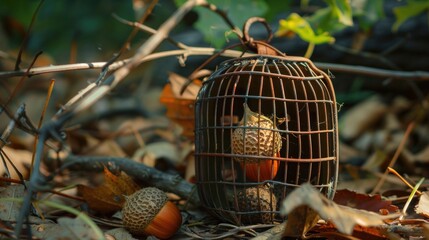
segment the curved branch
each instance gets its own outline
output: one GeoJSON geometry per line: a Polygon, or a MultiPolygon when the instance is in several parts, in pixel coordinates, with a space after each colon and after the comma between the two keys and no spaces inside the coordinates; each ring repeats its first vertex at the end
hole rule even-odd
{"type": "MultiPolygon", "coordinates": [[[[82,70],[99,69],[103,68],[106,62],[93,62],[89,63],[68,64],[52,66],[42,67],[36,67],[29,70],[27,75],[30,77],[32,76],[50,73],[64,72],[82,70]]],[[[212,55],[220,51],[214,48],[190,47],[186,49],[173,50],[161,52],[154,53],[140,59],[141,63],[158,59],[168,57],[185,55],[187,56],[191,56],[195,55],[199,56],[208,55],[212,55]]],[[[0,72],[0,79],[13,77],[17,77],[21,76],[26,75],[27,68],[22,70],[14,71],[10,71],[0,72]]],[[[109,66],[108,70],[113,71],[118,69],[122,67],[131,60],[129,59],[125,59],[120,61],[115,62],[109,66]]],[[[226,57],[238,57],[243,55],[241,51],[231,50],[227,50],[219,55],[226,57]]],[[[244,56],[249,56],[252,54],[247,54],[244,56]]]]}
{"type": "Polygon", "coordinates": [[[200,204],[198,196],[194,190],[195,186],[194,184],[188,182],[178,175],[174,175],[163,172],[151,167],[149,167],[144,164],[133,161],[132,159],[116,157],[82,156],[75,156],[71,155],[66,158],[61,170],[68,168],[81,166],[80,169],[91,170],[102,170],[104,166],[111,167],[117,167],[135,179],[148,183],[165,191],[174,193],[185,199],[187,199],[192,203],[198,205],[200,204]]]}

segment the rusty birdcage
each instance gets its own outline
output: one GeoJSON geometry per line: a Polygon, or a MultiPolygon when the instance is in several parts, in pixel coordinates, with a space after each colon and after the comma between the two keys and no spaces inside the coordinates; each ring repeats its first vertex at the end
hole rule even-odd
{"type": "Polygon", "coordinates": [[[271,54],[278,52],[264,42],[254,41],[251,45],[257,48],[259,53],[264,52],[269,54],[234,59],[223,62],[213,74],[205,81],[197,97],[195,108],[195,152],[197,185],[201,201],[212,213],[224,220],[237,224],[272,223],[283,220],[279,215],[280,201],[300,185],[309,182],[332,199],[335,190],[338,171],[338,147],[337,114],[335,95],[330,78],[309,60],[302,57],[281,56],[271,54]]]}

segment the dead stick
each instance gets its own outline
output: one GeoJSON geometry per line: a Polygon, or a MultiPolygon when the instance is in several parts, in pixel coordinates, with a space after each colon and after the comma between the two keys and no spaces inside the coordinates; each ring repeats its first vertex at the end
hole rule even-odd
{"type": "MultiPolygon", "coordinates": [[[[402,139],[398,147],[395,152],[395,153],[390,162],[388,167],[392,168],[393,166],[396,162],[399,157],[400,154],[405,146],[406,141],[408,140],[409,136],[415,125],[414,121],[413,123],[412,121],[408,126],[402,139]]],[[[372,194],[378,193],[380,189],[384,183],[387,176],[389,172],[389,170],[387,167],[383,175],[380,179],[376,186],[374,188],[372,192],[372,194]]]]}
{"type": "Polygon", "coordinates": [[[187,181],[178,175],[168,174],[146,165],[132,160],[132,159],[117,157],[84,156],[79,156],[71,155],[66,158],[64,163],[60,170],[64,170],[65,168],[80,167],[80,169],[91,170],[102,170],[104,166],[111,167],[117,167],[135,179],[141,181],[148,183],[165,191],[174,193],[188,200],[192,203],[198,205],[200,204],[197,194],[193,194],[194,192],[195,185],[187,181]]]}

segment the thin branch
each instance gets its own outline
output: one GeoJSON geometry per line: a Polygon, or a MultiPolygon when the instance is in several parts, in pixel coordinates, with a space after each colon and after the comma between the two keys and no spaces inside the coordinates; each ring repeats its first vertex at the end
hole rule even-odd
{"type": "MultiPolygon", "coordinates": [[[[428,81],[429,79],[429,72],[425,71],[404,71],[390,70],[371,67],[319,62],[315,62],[315,65],[319,68],[326,71],[327,70],[334,72],[341,72],[374,77],[379,78],[389,78],[399,80],[428,81]]],[[[53,66],[32,68],[28,72],[29,77],[42,74],[94,69],[101,69],[107,62],[93,62],[89,63],[68,64],[53,66]]],[[[189,48],[154,53],[140,59],[140,63],[154,60],[166,57],[186,55],[187,56],[201,56],[212,55],[221,51],[214,48],[194,47],[187,47],[189,48]]],[[[16,71],[8,71],[0,72],[0,79],[4,79],[13,77],[17,77],[26,75],[27,69],[16,71]]],[[[219,56],[234,58],[242,56],[242,52],[234,50],[227,50],[219,56]]],[[[114,63],[109,66],[109,71],[113,71],[125,65],[131,59],[125,59],[114,63]]],[[[250,56],[253,54],[247,54],[244,56],[250,56]]]]}
{"type": "MultiPolygon", "coordinates": [[[[101,69],[107,62],[94,62],[90,63],[67,64],[54,66],[32,68],[28,72],[29,77],[42,74],[62,72],[75,71],[80,70],[101,69]]],[[[220,51],[214,48],[192,47],[186,48],[188,49],[173,50],[154,53],[140,59],[141,63],[158,59],[167,57],[176,56],[180,56],[184,55],[189,56],[198,55],[196,56],[208,55],[212,55],[220,51]]],[[[26,75],[26,69],[16,71],[10,71],[0,72],[0,79],[4,79],[12,77],[16,77],[26,75]]],[[[125,59],[116,62],[110,65],[108,69],[109,71],[113,71],[118,69],[122,67],[132,59],[125,59]]],[[[242,51],[228,50],[220,55],[226,57],[238,57],[242,55],[242,51]]],[[[244,56],[251,56],[248,54],[244,56]]]]}
{"type": "Polygon", "coordinates": [[[225,11],[218,8],[217,7],[216,5],[208,3],[204,3],[200,5],[214,12],[219,15],[232,30],[238,34],[240,38],[243,37],[243,34],[239,28],[233,24],[231,20],[228,17],[225,11]]]}
{"type": "MultiPolygon", "coordinates": [[[[157,30],[150,27],[139,22],[135,22],[129,21],[120,17],[115,14],[112,16],[120,22],[127,25],[135,27],[135,29],[138,29],[151,34],[155,34],[157,31],[157,30]]],[[[180,42],[175,41],[175,40],[168,36],[167,35],[166,40],[175,46],[181,49],[187,49],[190,47],[180,42]]]]}
{"type": "MultiPolygon", "coordinates": [[[[138,32],[138,28],[136,27],[134,27],[127,39],[118,53],[113,56],[105,65],[103,68],[103,73],[109,66],[109,65],[116,61],[126,50],[130,48],[131,42],[135,36],[138,32]]],[[[152,0],[150,5],[147,8],[143,16],[139,19],[138,23],[142,24],[148,17],[151,13],[158,1],[159,0],[152,0]]]]}
{"type": "Polygon", "coordinates": [[[35,11],[32,16],[32,18],[29,26],[26,32],[22,43],[21,44],[18,55],[16,61],[15,66],[15,70],[19,70],[20,68],[20,66],[22,54],[28,42],[29,36],[30,38],[30,33],[34,25],[35,20],[37,15],[38,14],[41,7],[44,2],[44,0],[41,0],[38,5],[35,11]]]}
{"type": "Polygon", "coordinates": [[[341,64],[329,63],[315,62],[315,65],[319,68],[323,70],[329,70],[333,72],[343,72],[353,74],[362,75],[380,78],[387,78],[396,79],[421,81],[425,81],[429,80],[429,72],[423,71],[405,71],[389,70],[370,67],[362,66],[356,66],[341,64]]]}
{"type": "Polygon", "coordinates": [[[8,142],[8,140],[17,123],[24,114],[25,112],[25,104],[21,104],[17,110],[14,117],[13,117],[8,125],[0,137],[0,151],[8,142]]]}
{"type": "Polygon", "coordinates": [[[398,147],[395,152],[395,153],[390,162],[384,173],[380,179],[377,184],[374,188],[371,193],[372,194],[378,193],[380,189],[384,183],[389,172],[389,168],[393,168],[393,167],[402,151],[405,146],[406,143],[409,138],[409,136],[414,128],[415,126],[415,122],[411,122],[408,126],[404,134],[398,147]]]}
{"type": "Polygon", "coordinates": [[[137,180],[142,181],[169,192],[174,193],[185,199],[187,199],[194,204],[199,205],[199,200],[198,196],[194,194],[192,195],[195,185],[187,181],[178,175],[174,175],[166,173],[127,158],[113,157],[85,156],[76,156],[70,155],[64,159],[63,166],[59,170],[61,171],[67,168],[76,167],[80,167],[80,169],[91,170],[102,170],[104,166],[118,168],[137,180]]]}

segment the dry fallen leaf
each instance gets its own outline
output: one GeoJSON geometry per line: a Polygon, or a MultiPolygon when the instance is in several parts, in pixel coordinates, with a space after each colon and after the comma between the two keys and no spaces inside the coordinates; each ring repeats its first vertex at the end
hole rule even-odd
{"type": "Polygon", "coordinates": [[[375,227],[364,227],[356,225],[353,230],[353,237],[347,235],[343,235],[336,230],[336,226],[328,221],[327,223],[323,224],[319,224],[315,226],[311,231],[315,233],[308,236],[307,237],[312,239],[313,238],[333,239],[338,240],[362,239],[381,240],[385,240],[390,239],[384,235],[384,231],[379,228],[375,227]]]}
{"type": "Polygon", "coordinates": [[[194,137],[194,105],[195,99],[189,100],[191,99],[186,99],[176,98],[172,92],[171,87],[168,83],[164,88],[161,94],[160,101],[166,105],[167,110],[166,114],[168,118],[169,118],[178,124],[184,129],[182,134],[192,140],[194,137]]]}
{"type": "Polygon", "coordinates": [[[171,84],[171,86],[172,92],[175,98],[186,99],[195,100],[198,93],[201,87],[201,81],[197,80],[192,81],[186,88],[183,92],[183,94],[181,94],[182,88],[188,81],[188,79],[175,73],[171,72],[170,72],[168,77],[171,84]]]}
{"type": "Polygon", "coordinates": [[[59,225],[63,228],[62,231],[57,232],[57,236],[49,236],[49,239],[67,239],[71,237],[69,236],[72,236],[76,239],[84,240],[88,240],[99,239],[99,237],[93,229],[86,223],[81,219],[76,217],[76,218],[61,217],[57,221],[59,225]]]}
{"type": "Polygon", "coordinates": [[[139,186],[127,175],[122,171],[118,177],[112,173],[105,167],[104,172],[105,180],[103,184],[95,188],[90,187],[83,185],[78,185],[78,191],[82,196],[85,200],[91,209],[98,212],[108,214],[113,213],[121,209],[125,201],[125,196],[130,195],[139,189],[139,186]]]}
{"type": "MultiPolygon", "coordinates": [[[[0,201],[0,219],[3,221],[16,221],[17,216],[18,216],[22,204],[15,201],[9,201],[3,200],[5,201],[0,201]]],[[[22,198],[24,195],[24,186],[22,185],[11,185],[9,186],[0,188],[0,199],[15,198],[22,198]]]]}
{"type": "Polygon", "coordinates": [[[429,239],[429,224],[425,223],[427,224],[422,224],[423,231],[424,237],[425,239],[429,239]]]}
{"type": "Polygon", "coordinates": [[[132,236],[130,232],[123,228],[113,228],[115,229],[111,229],[105,232],[106,235],[110,235],[111,236],[115,239],[120,240],[138,240],[132,236]]]}
{"type": "Polygon", "coordinates": [[[416,154],[414,155],[412,155],[411,160],[417,162],[425,164],[429,163],[429,145],[422,150],[416,154]]]}
{"type": "Polygon", "coordinates": [[[108,156],[125,157],[126,154],[114,139],[106,138],[101,139],[93,136],[88,132],[81,132],[77,131],[75,132],[70,132],[68,140],[71,147],[73,153],[78,153],[83,155],[102,156],[108,156]]]}
{"type": "Polygon", "coordinates": [[[415,209],[416,213],[427,218],[429,218],[429,192],[423,192],[419,199],[419,203],[416,205],[415,209]]]}
{"type": "MultiPolygon", "coordinates": [[[[9,157],[13,163],[14,165],[23,176],[24,178],[28,178],[29,171],[29,167],[31,164],[32,154],[30,151],[24,150],[15,149],[5,146],[2,149],[5,155],[9,157]]],[[[12,179],[19,179],[19,176],[17,172],[16,172],[8,161],[6,161],[8,169],[12,179]]],[[[0,164],[0,175],[3,176],[6,172],[6,170],[4,164],[0,164]]]]}
{"type": "Polygon", "coordinates": [[[383,212],[386,210],[390,213],[396,213],[400,210],[397,206],[393,205],[391,201],[386,200],[382,200],[380,195],[376,194],[376,195],[361,194],[347,189],[337,190],[333,201],[338,204],[354,208],[359,209],[370,211],[378,213],[383,212]]]}
{"type": "Polygon", "coordinates": [[[306,183],[301,186],[286,197],[281,206],[281,214],[286,215],[299,206],[305,205],[316,211],[322,219],[328,220],[333,222],[339,232],[351,235],[355,225],[366,226],[379,226],[384,224],[383,220],[399,217],[400,214],[379,215],[375,213],[363,210],[360,210],[345,206],[341,206],[330,200],[323,195],[310,184],[306,183]]]}
{"type": "Polygon", "coordinates": [[[345,113],[340,120],[340,125],[341,129],[340,134],[345,139],[354,139],[364,132],[373,127],[378,121],[384,117],[388,110],[388,107],[382,101],[380,97],[372,97],[367,100],[357,105],[345,113]]]}
{"type": "Polygon", "coordinates": [[[297,207],[288,214],[288,218],[284,232],[282,236],[289,237],[299,237],[303,236],[311,229],[316,225],[319,218],[318,214],[312,209],[306,206],[302,205],[297,207]]]}

